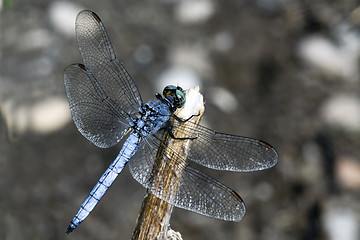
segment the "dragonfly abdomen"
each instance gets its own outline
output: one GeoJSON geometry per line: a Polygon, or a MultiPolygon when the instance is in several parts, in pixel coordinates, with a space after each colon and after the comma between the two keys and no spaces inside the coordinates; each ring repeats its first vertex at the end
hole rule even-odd
{"type": "Polygon", "coordinates": [[[119,174],[125,166],[129,159],[134,155],[138,148],[141,138],[139,133],[134,132],[127,138],[120,152],[116,158],[100,178],[99,180],[88,196],[82,204],[79,210],[76,215],[71,222],[67,229],[66,233],[72,232],[89,214],[94,208],[103,196],[119,174]]]}

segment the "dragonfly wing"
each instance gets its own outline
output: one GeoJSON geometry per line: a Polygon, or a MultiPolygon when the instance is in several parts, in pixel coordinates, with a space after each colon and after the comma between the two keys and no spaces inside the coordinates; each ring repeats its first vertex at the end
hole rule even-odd
{"type": "Polygon", "coordinates": [[[207,216],[224,220],[233,221],[240,221],[244,216],[246,211],[244,202],[237,193],[216,180],[186,164],[186,159],[178,155],[175,151],[170,148],[166,148],[166,153],[163,157],[163,161],[167,166],[163,167],[169,171],[176,173],[172,175],[173,179],[169,182],[165,175],[157,176],[152,176],[152,171],[155,161],[157,150],[161,144],[161,138],[158,136],[150,136],[143,142],[141,147],[129,163],[129,168],[132,175],[136,180],[151,191],[157,197],[175,206],[207,216]],[[153,183],[155,178],[157,178],[156,184],[153,183]],[[177,189],[177,191],[171,191],[171,189],[177,189]],[[179,159],[176,162],[172,159],[179,159]],[[177,174],[178,172],[182,172],[182,174],[177,174]]]}
{"type": "Polygon", "coordinates": [[[100,94],[109,99],[117,106],[117,111],[124,118],[130,120],[128,117],[138,112],[138,110],[142,103],[140,94],[134,82],[121,62],[117,58],[103,23],[99,17],[93,12],[88,10],[84,10],[77,15],[75,27],[77,41],[82,58],[87,69],[91,72],[94,77],[93,85],[100,94]]]}
{"type": "Polygon", "coordinates": [[[95,82],[97,81],[92,73],[86,69],[84,65],[80,64],[74,64],[67,67],[64,72],[64,80],[66,92],[69,102],[73,120],[79,131],[90,141],[98,147],[109,147],[116,144],[124,135],[129,127],[123,116],[119,111],[115,102],[108,98],[95,87],[95,82]]]}
{"type": "MultiPolygon", "coordinates": [[[[157,141],[155,137],[151,136],[146,136],[148,137],[144,138],[139,148],[135,154],[131,159],[128,164],[130,172],[134,179],[146,188],[150,188],[151,183],[152,179],[152,173],[154,166],[157,153],[160,142],[161,141],[157,141]]],[[[163,132],[164,131],[158,131],[163,132]]]]}
{"type": "Polygon", "coordinates": [[[188,159],[206,167],[218,170],[245,172],[261,170],[269,168],[275,165],[278,160],[278,155],[275,149],[269,144],[263,141],[255,139],[228,134],[220,133],[188,121],[185,124],[178,121],[174,121],[174,127],[181,125],[185,133],[188,133],[188,138],[194,138],[191,142],[188,159]]]}
{"type": "Polygon", "coordinates": [[[237,193],[220,182],[192,167],[187,164],[182,174],[180,184],[175,198],[173,204],[174,206],[195,212],[207,216],[228,221],[240,221],[245,216],[246,210],[244,202],[237,193]]]}

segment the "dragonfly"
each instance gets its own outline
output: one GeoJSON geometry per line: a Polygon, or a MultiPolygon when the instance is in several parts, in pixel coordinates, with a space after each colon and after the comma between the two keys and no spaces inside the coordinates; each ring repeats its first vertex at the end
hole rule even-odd
{"type": "Polygon", "coordinates": [[[193,167],[188,163],[191,161],[211,169],[242,172],[258,171],[274,166],[278,160],[278,154],[272,146],[264,141],[235,135],[220,133],[194,123],[189,119],[181,119],[174,114],[176,110],[183,107],[186,101],[185,91],[179,86],[170,85],[165,87],[162,95],[158,93],[155,100],[144,103],[138,89],[121,61],[117,58],[103,23],[97,14],[89,10],[83,10],[77,15],[75,26],[76,38],[83,63],[69,65],[64,72],[64,83],[72,118],[79,132],[97,147],[106,148],[113,146],[127,136],[118,155],[103,174],[85,200],[67,228],[66,233],[72,232],[91,212],[129,161],[129,169],[134,179],[141,184],[157,197],[177,207],[192,211],[206,216],[229,221],[240,221],[244,216],[246,211],[244,202],[238,194],[228,187],[193,167]],[[171,156],[178,155],[174,149],[168,148],[164,159],[175,169],[183,168],[181,176],[177,176],[180,184],[176,192],[169,193],[153,187],[152,170],[159,147],[162,146],[162,136],[166,132],[177,141],[182,141],[186,139],[191,141],[187,157],[177,156],[176,162],[172,161],[171,156]],[[185,137],[177,139],[173,134],[175,125],[183,125],[181,129],[185,137]],[[170,121],[177,123],[171,125],[170,121]]]}

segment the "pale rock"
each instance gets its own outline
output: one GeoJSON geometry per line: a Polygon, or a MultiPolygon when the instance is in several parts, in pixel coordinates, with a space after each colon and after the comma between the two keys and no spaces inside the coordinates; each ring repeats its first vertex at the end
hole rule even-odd
{"type": "Polygon", "coordinates": [[[341,128],[347,131],[360,131],[360,100],[357,96],[353,95],[345,94],[342,94],[332,97],[325,102],[321,108],[322,117],[325,122],[331,126],[341,128]]]}
{"type": "Polygon", "coordinates": [[[72,36],[73,37],[75,33],[75,20],[78,13],[82,10],[83,10],[83,7],[69,1],[58,1],[52,3],[49,8],[49,13],[50,21],[56,30],[70,37],[72,36]]]}

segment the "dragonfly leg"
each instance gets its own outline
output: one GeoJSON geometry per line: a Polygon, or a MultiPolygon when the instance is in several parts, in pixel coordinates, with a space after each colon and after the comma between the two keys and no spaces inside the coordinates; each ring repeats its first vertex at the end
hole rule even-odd
{"type": "Polygon", "coordinates": [[[171,138],[178,140],[192,140],[197,139],[197,136],[193,137],[175,137],[175,135],[174,135],[170,126],[167,126],[166,129],[168,132],[171,138]]]}
{"type": "Polygon", "coordinates": [[[188,118],[184,120],[178,117],[174,114],[173,113],[173,117],[179,122],[184,123],[188,121],[194,117],[197,117],[201,115],[199,114],[193,115],[188,118]]]}

